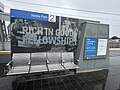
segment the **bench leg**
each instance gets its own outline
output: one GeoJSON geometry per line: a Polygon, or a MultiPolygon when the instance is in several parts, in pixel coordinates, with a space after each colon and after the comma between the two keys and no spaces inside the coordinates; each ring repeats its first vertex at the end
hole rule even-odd
{"type": "Polygon", "coordinates": [[[73,69],[74,74],[76,74],[76,69],[73,69]]]}

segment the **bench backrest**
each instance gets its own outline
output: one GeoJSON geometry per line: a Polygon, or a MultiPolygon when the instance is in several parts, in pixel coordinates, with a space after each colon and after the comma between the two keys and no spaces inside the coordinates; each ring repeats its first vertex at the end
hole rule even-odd
{"type": "Polygon", "coordinates": [[[39,52],[41,53],[32,53],[31,56],[31,65],[45,65],[46,63],[46,53],[42,52],[44,53],[39,52]]]}
{"type": "Polygon", "coordinates": [[[60,64],[61,62],[61,57],[60,52],[53,52],[51,53],[47,53],[47,59],[49,60],[49,64],[60,64]]]}
{"type": "Polygon", "coordinates": [[[74,62],[74,53],[72,52],[62,52],[62,59],[66,62],[74,62]]]}
{"type": "Polygon", "coordinates": [[[13,65],[14,67],[19,66],[24,66],[28,65],[28,63],[30,59],[30,53],[14,53],[13,56],[13,65]]]}

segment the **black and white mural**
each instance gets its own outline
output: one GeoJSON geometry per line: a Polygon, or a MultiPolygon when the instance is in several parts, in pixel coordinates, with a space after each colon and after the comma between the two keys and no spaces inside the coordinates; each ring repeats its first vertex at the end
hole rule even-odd
{"type": "MultiPolygon", "coordinates": [[[[78,19],[71,18],[58,16],[54,16],[55,20],[54,22],[51,22],[43,20],[36,20],[32,18],[33,19],[18,17],[12,17],[12,14],[11,17],[11,48],[12,52],[49,52],[66,51],[68,52],[75,51],[78,43],[78,38],[80,27],[80,20],[78,19]]],[[[32,16],[39,18],[38,17],[40,16],[36,16],[32,14],[32,16]]]]}

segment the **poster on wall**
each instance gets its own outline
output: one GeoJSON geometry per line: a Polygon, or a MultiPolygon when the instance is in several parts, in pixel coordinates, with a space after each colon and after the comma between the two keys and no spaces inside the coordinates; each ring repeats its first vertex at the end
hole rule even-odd
{"type": "Polygon", "coordinates": [[[13,9],[11,9],[11,48],[12,52],[48,52],[48,51],[52,52],[63,51],[72,52],[76,51],[77,44],[78,42],[78,38],[80,27],[80,20],[78,19],[66,17],[57,16],[53,15],[40,13],[34,12],[25,11],[13,9]]]}
{"type": "Polygon", "coordinates": [[[97,56],[106,55],[107,49],[107,39],[98,39],[98,45],[97,52],[97,56]]]}
{"type": "Polygon", "coordinates": [[[97,38],[86,38],[86,42],[85,51],[85,57],[91,57],[96,56],[97,46],[97,38]]]}

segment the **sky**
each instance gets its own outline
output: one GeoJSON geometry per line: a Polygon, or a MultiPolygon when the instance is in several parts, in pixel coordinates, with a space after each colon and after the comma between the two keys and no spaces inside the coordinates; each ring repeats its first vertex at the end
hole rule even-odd
{"type": "Polygon", "coordinates": [[[10,13],[10,8],[24,10],[32,11],[36,12],[52,14],[64,16],[67,16],[77,18],[83,19],[94,20],[99,21],[104,24],[109,24],[110,26],[110,30],[109,37],[116,36],[120,37],[120,0],[0,0],[4,5],[5,7],[4,12],[10,13]]]}

